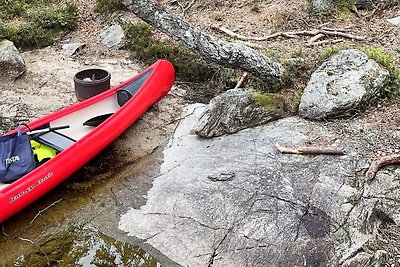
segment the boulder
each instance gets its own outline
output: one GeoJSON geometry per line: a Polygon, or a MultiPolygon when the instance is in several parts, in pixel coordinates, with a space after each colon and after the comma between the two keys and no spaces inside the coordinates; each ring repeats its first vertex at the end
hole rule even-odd
{"type": "Polygon", "coordinates": [[[372,261],[373,257],[374,256],[370,254],[365,252],[361,252],[357,254],[356,255],[345,262],[344,261],[343,267],[351,267],[368,266],[372,261]]]}
{"type": "Polygon", "coordinates": [[[253,91],[241,89],[231,89],[211,100],[198,122],[194,127],[192,132],[200,136],[209,138],[226,134],[234,133],[247,128],[257,126],[282,117],[285,112],[285,106],[284,99],[280,96],[276,94],[263,94],[253,91]]]}
{"type": "Polygon", "coordinates": [[[104,31],[99,34],[98,39],[101,43],[105,45],[109,48],[110,48],[117,45],[121,42],[125,35],[124,36],[124,32],[121,26],[119,25],[112,25],[104,31]]]}
{"type": "Polygon", "coordinates": [[[26,70],[25,62],[18,50],[14,45],[12,41],[4,40],[0,42],[0,79],[11,80],[15,79],[17,77],[26,70]]]}
{"type": "Polygon", "coordinates": [[[365,103],[378,96],[382,87],[389,74],[389,72],[375,61],[359,50],[352,49],[350,50],[344,50],[335,55],[328,61],[322,64],[312,75],[306,87],[302,96],[299,108],[299,115],[305,118],[318,120],[319,119],[330,118],[340,116],[344,116],[352,114],[357,107],[365,103]]]}

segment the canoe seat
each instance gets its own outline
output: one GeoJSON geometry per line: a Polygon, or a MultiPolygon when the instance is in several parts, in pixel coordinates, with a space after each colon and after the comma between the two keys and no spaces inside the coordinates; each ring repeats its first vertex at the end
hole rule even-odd
{"type": "Polygon", "coordinates": [[[54,149],[58,152],[60,152],[64,150],[76,142],[76,141],[71,138],[64,135],[56,131],[49,131],[49,132],[38,134],[33,135],[32,138],[36,141],[40,143],[42,143],[54,149]]]}

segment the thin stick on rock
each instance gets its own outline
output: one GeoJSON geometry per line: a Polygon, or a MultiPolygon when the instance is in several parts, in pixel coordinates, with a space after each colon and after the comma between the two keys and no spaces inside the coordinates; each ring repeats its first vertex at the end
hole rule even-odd
{"type": "Polygon", "coordinates": [[[393,164],[400,164],[400,155],[398,154],[392,154],[394,155],[389,155],[381,158],[372,162],[367,172],[366,173],[366,177],[369,181],[370,180],[374,179],[379,169],[385,166],[393,164]]]}
{"type": "Polygon", "coordinates": [[[45,208],[39,211],[34,217],[31,221],[30,224],[32,224],[37,218],[38,217],[48,209],[55,205],[59,202],[63,200],[61,199],[58,200],[52,203],[45,208]]]}
{"type": "Polygon", "coordinates": [[[343,148],[335,147],[318,147],[314,146],[306,147],[288,147],[278,144],[275,145],[275,146],[277,150],[281,152],[281,153],[292,154],[323,154],[340,155],[344,155],[345,153],[344,149],[343,148]]]}

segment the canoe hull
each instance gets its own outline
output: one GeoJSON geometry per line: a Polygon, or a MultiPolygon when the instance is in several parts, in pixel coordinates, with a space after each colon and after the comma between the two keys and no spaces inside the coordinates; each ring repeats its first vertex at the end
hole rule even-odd
{"type": "MultiPolygon", "coordinates": [[[[143,73],[153,67],[153,71],[137,92],[131,99],[109,118],[81,139],[49,161],[10,185],[0,190],[0,223],[23,209],[32,203],[59,184],[83,166],[111,143],[142,115],[143,113],[155,103],[160,100],[168,93],[172,86],[174,81],[174,69],[171,63],[165,60],[160,60],[142,72],[143,73]]],[[[33,129],[37,127],[51,122],[77,111],[90,106],[106,98],[116,94],[117,90],[127,85],[137,78],[141,73],[140,73],[127,81],[105,92],[84,101],[71,106],[32,122],[28,125],[33,129]]]]}

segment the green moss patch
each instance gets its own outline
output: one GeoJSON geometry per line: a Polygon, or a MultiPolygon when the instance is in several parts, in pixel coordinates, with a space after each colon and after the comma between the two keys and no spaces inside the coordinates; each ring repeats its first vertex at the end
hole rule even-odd
{"type": "Polygon", "coordinates": [[[252,95],[256,102],[263,107],[269,110],[284,110],[285,108],[285,100],[282,95],[271,93],[262,93],[258,91],[254,91],[253,90],[252,95]]]}
{"type": "Polygon", "coordinates": [[[121,0],[96,0],[96,4],[94,10],[95,12],[103,14],[106,13],[111,13],[120,10],[125,10],[126,8],[122,2],[121,0]]]}
{"type": "Polygon", "coordinates": [[[75,30],[78,16],[78,9],[74,4],[68,3],[64,4],[58,3],[57,4],[44,1],[12,0],[0,0],[0,39],[7,39],[13,42],[16,46],[24,48],[38,48],[47,46],[52,44],[55,38],[63,31],[75,30]]]}

